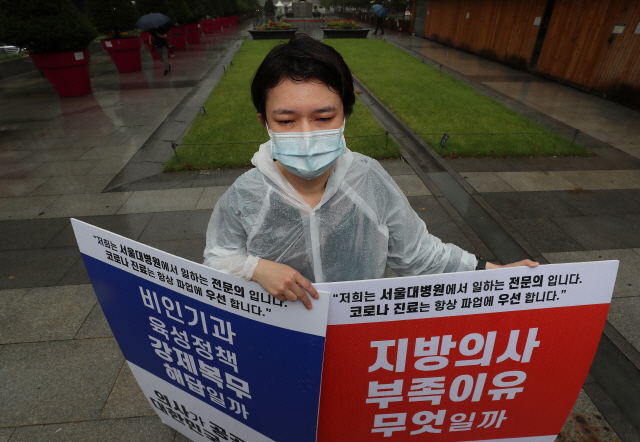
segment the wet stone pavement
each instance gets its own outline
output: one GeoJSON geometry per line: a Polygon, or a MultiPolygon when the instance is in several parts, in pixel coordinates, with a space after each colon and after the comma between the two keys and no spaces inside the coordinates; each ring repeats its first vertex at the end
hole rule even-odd
{"type": "MultiPolygon", "coordinates": [[[[180,139],[242,40],[249,38],[244,25],[216,33],[172,58],[173,73],[165,78],[161,64],[143,50],[143,72],[119,74],[104,51],[91,56],[92,95],[62,100],[36,72],[5,80],[0,85],[0,399],[0,441],[180,441],[187,440],[161,423],[137,387],[94,296],[68,220],[74,217],[193,261],[201,261],[207,223],[216,201],[243,170],[190,172],[182,174],[159,174],[159,166],[172,152],[162,138],[180,139]]],[[[431,62],[440,64],[463,81],[559,133],[571,137],[580,128],[579,141],[599,155],[591,158],[446,159],[451,177],[465,182],[468,193],[525,252],[544,263],[619,259],[621,264],[615,292],[596,363],[558,440],[640,441],[640,406],[633,394],[640,385],[640,275],[640,112],[422,39],[386,32],[385,39],[431,62]]],[[[501,245],[482,242],[466,221],[464,210],[458,212],[424,175],[401,160],[382,162],[432,233],[473,253],[495,255],[501,245]]],[[[320,39],[319,26],[302,23],[305,31],[320,39]]]]}

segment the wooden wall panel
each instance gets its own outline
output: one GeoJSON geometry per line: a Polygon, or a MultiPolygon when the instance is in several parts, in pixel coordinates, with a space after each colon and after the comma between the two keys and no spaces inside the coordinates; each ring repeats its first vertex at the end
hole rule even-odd
{"type": "Polygon", "coordinates": [[[425,17],[424,37],[519,67],[526,68],[532,55],[539,28],[533,25],[535,17],[542,17],[547,0],[428,0],[427,7],[429,14],[425,17]]]}
{"type": "Polygon", "coordinates": [[[640,106],[640,35],[634,32],[640,21],[640,3],[636,0],[601,0],[597,2],[586,0],[557,0],[538,65],[536,71],[564,82],[591,90],[601,91],[631,105],[640,106]],[[622,23],[626,25],[622,34],[611,34],[616,23],[622,23]]]}
{"type": "MultiPolygon", "coordinates": [[[[635,106],[640,106],[640,34],[634,34],[640,20],[640,0],[556,0],[555,5],[540,57],[537,64],[536,72],[575,86],[604,92],[635,106]],[[616,23],[626,23],[623,33],[611,36],[616,23]]],[[[427,11],[424,24],[424,37],[523,69],[528,69],[540,28],[534,25],[535,18],[543,16],[547,0],[427,0],[427,11]]]]}

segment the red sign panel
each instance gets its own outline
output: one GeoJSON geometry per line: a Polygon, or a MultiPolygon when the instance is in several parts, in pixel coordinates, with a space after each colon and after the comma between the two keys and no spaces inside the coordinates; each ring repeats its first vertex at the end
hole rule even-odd
{"type": "MultiPolygon", "coordinates": [[[[406,287],[401,290],[402,296],[396,299],[396,286],[386,288],[389,280],[381,280],[379,293],[369,286],[360,292],[357,285],[334,287],[329,326],[327,330],[318,436],[318,441],[404,441],[427,440],[436,442],[493,440],[498,439],[553,440],[561,429],[573,406],[593,359],[606,318],[617,266],[610,262],[605,277],[608,288],[590,281],[598,276],[597,268],[588,266],[572,273],[574,286],[554,287],[555,296],[544,296],[545,302],[536,303],[535,297],[525,295],[536,291],[508,289],[513,272],[493,273],[496,281],[505,278],[503,288],[495,293],[447,293],[444,288],[438,311],[432,283],[429,296],[422,297],[420,288],[415,290],[416,296],[412,300],[406,287]],[[374,296],[375,312],[387,313],[370,318],[364,317],[366,292],[374,296]],[[422,318],[410,319],[406,309],[409,302],[417,303],[417,312],[422,318]],[[455,307],[447,311],[446,300],[457,300],[455,307]],[[473,313],[474,300],[481,305],[482,313],[473,313]],[[419,312],[421,302],[428,305],[429,312],[419,312]],[[490,296],[494,301],[491,306],[485,305],[490,296]],[[470,307],[466,312],[462,308],[463,303],[470,307]]],[[[542,275],[545,281],[537,291],[547,293],[549,276],[560,267],[563,273],[570,269],[565,266],[546,266],[535,274],[542,275]]],[[[473,278],[487,278],[488,271],[462,274],[469,288],[473,287],[473,278]]],[[[440,276],[445,279],[460,281],[460,275],[440,276]]],[[[428,277],[412,287],[420,287],[432,281],[428,277]]],[[[329,290],[332,284],[325,284],[322,290],[329,290]]]]}

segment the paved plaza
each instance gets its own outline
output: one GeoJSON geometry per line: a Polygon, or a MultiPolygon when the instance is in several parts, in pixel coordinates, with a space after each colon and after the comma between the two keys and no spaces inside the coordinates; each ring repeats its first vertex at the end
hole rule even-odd
{"type": "MultiPolygon", "coordinates": [[[[246,24],[207,36],[186,51],[176,51],[170,76],[164,76],[162,65],[143,50],[143,71],[119,75],[105,51],[91,55],[92,95],[61,99],[37,71],[2,80],[0,90],[0,442],[37,441],[181,441],[187,440],[160,422],[139,389],[117,345],[94,294],[68,220],[71,216],[192,261],[201,262],[207,223],[216,201],[245,169],[161,174],[161,164],[173,153],[167,140],[180,140],[243,40],[249,38],[246,24]]],[[[588,433],[603,441],[640,441],[640,207],[640,112],[629,108],[427,40],[389,31],[384,36],[389,42],[434,65],[537,122],[572,139],[578,129],[577,141],[597,155],[587,158],[557,158],[445,159],[446,177],[461,183],[466,195],[485,210],[499,229],[495,240],[486,240],[474,227],[474,220],[437,184],[442,175],[424,174],[403,160],[381,161],[433,234],[471,252],[494,258],[500,255],[501,240],[511,241],[542,264],[617,259],[621,264],[605,330],[595,363],[558,441],[587,440],[588,433]]],[[[309,34],[320,37],[319,29],[307,25],[309,34]]]]}

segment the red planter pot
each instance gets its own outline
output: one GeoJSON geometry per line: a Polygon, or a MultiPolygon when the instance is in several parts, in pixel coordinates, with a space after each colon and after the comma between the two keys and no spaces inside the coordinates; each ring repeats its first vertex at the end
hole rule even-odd
{"type": "Polygon", "coordinates": [[[191,24],[187,25],[187,42],[190,44],[195,44],[199,43],[201,39],[202,31],[199,23],[193,23],[195,24],[191,24]]]}
{"type": "Polygon", "coordinates": [[[181,26],[179,27],[174,27],[170,29],[169,34],[170,41],[169,43],[173,45],[175,50],[187,50],[187,26],[181,26]]]}
{"type": "Polygon", "coordinates": [[[179,51],[187,49],[187,26],[180,26],[178,27],[169,29],[169,44],[173,45],[173,48],[179,51]]]}
{"type": "Polygon", "coordinates": [[[220,19],[222,23],[222,27],[225,28],[230,27],[229,17],[221,17],[220,19]]]}
{"type": "Polygon", "coordinates": [[[207,34],[212,34],[214,31],[213,19],[207,19],[201,21],[202,28],[204,33],[207,34]]]}
{"type": "Polygon", "coordinates": [[[229,17],[230,21],[230,24],[233,26],[237,26],[237,22],[238,18],[237,16],[231,16],[229,17]]]}
{"type": "Polygon", "coordinates": [[[144,43],[148,49],[153,59],[158,59],[160,58],[155,48],[152,48],[149,42],[150,33],[148,32],[142,32],[140,35],[141,39],[144,43]]]}
{"type": "Polygon", "coordinates": [[[128,38],[100,40],[105,50],[107,50],[117,68],[120,73],[133,72],[142,70],[141,61],[141,52],[140,50],[142,42],[138,37],[128,37],[128,38]]]}
{"type": "Polygon", "coordinates": [[[39,54],[29,54],[35,66],[41,69],[60,97],[69,97],[85,95],[91,93],[91,87],[88,62],[89,64],[90,59],[89,49],[69,52],[39,54]]]}
{"type": "Polygon", "coordinates": [[[220,18],[216,18],[215,20],[214,18],[213,25],[214,31],[221,31],[222,29],[222,21],[220,18]]]}

